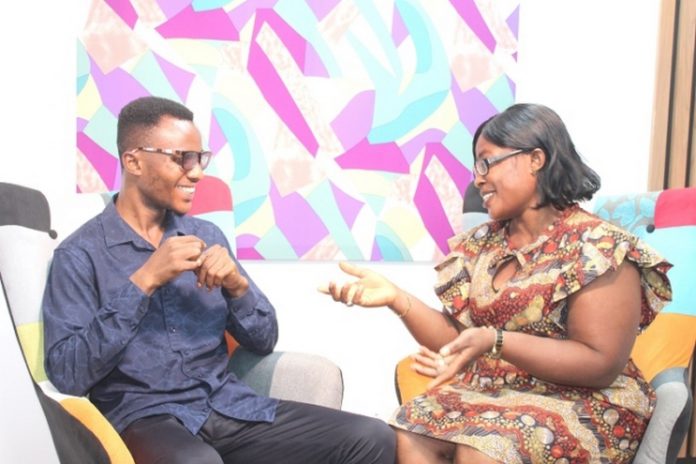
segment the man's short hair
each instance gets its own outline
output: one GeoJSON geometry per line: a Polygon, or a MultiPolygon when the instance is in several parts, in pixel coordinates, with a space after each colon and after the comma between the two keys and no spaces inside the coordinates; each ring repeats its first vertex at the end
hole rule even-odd
{"type": "Polygon", "coordinates": [[[143,135],[145,131],[157,125],[162,117],[167,116],[182,120],[193,121],[193,113],[185,106],[180,103],[164,98],[152,96],[147,96],[136,99],[125,105],[119,113],[117,127],[117,147],[119,156],[128,150],[135,148],[134,141],[143,135]]]}

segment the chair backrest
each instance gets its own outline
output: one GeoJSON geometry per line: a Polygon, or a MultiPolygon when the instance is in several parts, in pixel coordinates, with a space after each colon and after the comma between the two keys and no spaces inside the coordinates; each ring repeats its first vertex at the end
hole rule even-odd
{"type": "Polygon", "coordinates": [[[674,265],[668,273],[673,289],[673,301],[666,306],[644,333],[638,336],[632,354],[634,360],[658,393],[658,406],[639,449],[635,462],[673,462],[687,435],[692,413],[693,392],[688,384],[687,374],[696,345],[696,220],[696,188],[676,188],[655,192],[607,196],[596,198],[593,211],[601,217],[637,235],[674,265]]]}
{"type": "Polygon", "coordinates": [[[0,271],[7,296],[8,303],[26,360],[35,381],[40,382],[47,379],[43,366],[43,331],[40,314],[41,302],[49,264],[54,249],[58,241],[57,235],[50,227],[51,216],[47,200],[41,192],[14,184],[0,183],[0,206],[2,221],[0,225],[0,271]]]}

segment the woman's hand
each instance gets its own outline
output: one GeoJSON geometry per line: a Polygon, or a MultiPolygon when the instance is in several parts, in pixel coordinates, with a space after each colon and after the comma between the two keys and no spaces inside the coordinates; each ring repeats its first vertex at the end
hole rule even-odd
{"type": "MultiPolygon", "coordinates": [[[[495,332],[493,329],[484,327],[475,327],[463,330],[453,341],[443,346],[436,355],[434,354],[435,369],[431,365],[423,364],[422,368],[426,370],[419,370],[418,372],[429,375],[426,371],[435,373],[433,381],[428,384],[428,388],[432,388],[447,382],[464,369],[469,364],[491,349],[495,341],[495,332]]],[[[431,364],[431,360],[426,363],[431,364]]]]}
{"type": "Polygon", "coordinates": [[[444,356],[424,346],[421,346],[418,353],[411,355],[411,359],[415,362],[411,366],[417,373],[430,377],[435,378],[442,374],[453,361],[455,357],[455,355],[444,356]]]}
{"type": "Polygon", "coordinates": [[[332,281],[325,285],[319,287],[318,291],[332,296],[335,301],[342,302],[348,306],[355,304],[365,307],[372,307],[389,306],[393,305],[399,293],[399,289],[387,279],[380,274],[373,271],[350,264],[346,262],[342,262],[338,265],[343,272],[357,278],[355,281],[345,283],[339,286],[336,282],[332,281]]]}

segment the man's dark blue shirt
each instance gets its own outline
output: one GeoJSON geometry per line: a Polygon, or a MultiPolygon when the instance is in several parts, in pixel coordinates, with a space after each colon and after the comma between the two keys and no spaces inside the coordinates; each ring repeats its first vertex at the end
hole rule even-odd
{"type": "MultiPolygon", "coordinates": [[[[186,271],[148,296],[128,279],[154,252],[155,248],[136,233],[119,215],[112,201],[102,213],[90,220],[60,244],[55,251],[43,300],[46,371],[50,380],[63,393],[88,396],[119,432],[136,419],[159,414],[170,414],[178,418],[193,434],[197,433],[213,409],[226,416],[247,421],[273,421],[277,400],[259,396],[227,370],[228,359],[224,333],[227,329],[243,347],[262,354],[271,352],[276,344],[278,333],[276,314],[272,305],[236,260],[239,271],[249,280],[249,292],[238,298],[230,298],[220,289],[197,288],[195,273],[186,271]]],[[[195,235],[208,245],[219,244],[229,249],[229,245],[221,230],[211,222],[167,212],[163,241],[175,235],[195,235]]]]}

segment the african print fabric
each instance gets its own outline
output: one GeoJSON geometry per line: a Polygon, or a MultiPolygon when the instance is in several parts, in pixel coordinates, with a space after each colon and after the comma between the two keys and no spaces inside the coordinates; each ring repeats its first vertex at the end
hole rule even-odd
{"type": "MultiPolygon", "coordinates": [[[[501,359],[483,355],[468,366],[455,382],[432,389],[399,408],[390,421],[393,426],[431,437],[471,446],[500,462],[507,463],[626,463],[632,460],[654,407],[655,394],[631,360],[610,387],[600,389],[565,386],[544,381],[501,359]]],[[[437,266],[438,280],[435,290],[446,311],[465,326],[490,326],[546,337],[567,338],[568,297],[626,260],[636,265],[641,275],[642,302],[640,328],[644,329],[672,296],[666,272],[672,266],[636,237],[585,211],[576,205],[565,210],[559,219],[533,243],[514,251],[507,246],[504,222],[488,222],[450,240],[451,253],[437,266]],[[493,288],[493,279],[499,268],[510,260],[517,260],[518,272],[497,291],[493,288]]]]}

